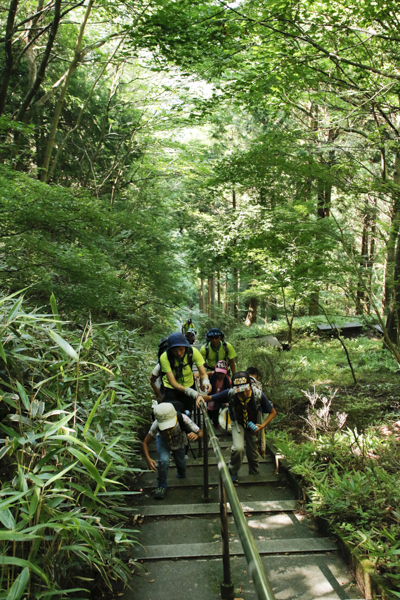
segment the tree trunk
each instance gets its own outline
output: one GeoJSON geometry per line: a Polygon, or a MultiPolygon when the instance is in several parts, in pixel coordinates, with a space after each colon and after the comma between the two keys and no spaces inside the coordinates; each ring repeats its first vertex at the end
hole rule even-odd
{"type": "Polygon", "coordinates": [[[391,228],[390,230],[387,251],[385,278],[385,302],[386,326],[390,340],[397,346],[398,342],[398,331],[399,325],[398,320],[398,303],[400,299],[399,283],[398,279],[400,276],[400,238],[399,234],[400,218],[400,148],[396,154],[394,175],[393,180],[397,187],[393,204],[391,228]]]}
{"type": "Polygon", "coordinates": [[[258,299],[254,297],[250,299],[250,301],[245,323],[246,326],[251,326],[251,325],[256,323],[257,319],[257,315],[258,299]]]}
{"type": "Polygon", "coordinates": [[[238,322],[239,318],[239,303],[238,299],[239,277],[239,272],[237,268],[233,268],[233,313],[234,317],[238,322]]]}
{"type": "MultiPolygon", "coordinates": [[[[84,114],[94,93],[96,87],[107,67],[114,58],[121,45],[123,44],[125,38],[123,37],[117,45],[113,52],[101,69],[92,86],[84,105],[81,109],[74,127],[68,131],[64,138],[60,143],[58,147],[57,152],[50,170],[48,179],[51,179],[53,175],[59,158],[62,152],[64,146],[70,137],[79,127],[84,114]]],[[[117,181],[115,181],[112,190],[112,199],[111,203],[112,205],[115,192],[117,181]]],[[[130,147],[132,146],[133,136],[130,141],[130,147]]],[[[136,131],[134,130],[134,136],[136,131]]]]}
{"type": "Polygon", "coordinates": [[[217,305],[220,310],[221,307],[221,289],[220,276],[220,272],[218,272],[217,277],[217,305]]]}
{"type": "MultiPolygon", "coordinates": [[[[369,221],[368,208],[366,205],[366,213],[363,219],[363,226],[361,244],[360,271],[360,275],[363,279],[369,275],[366,272],[368,261],[368,241],[369,243],[368,235],[369,221]]],[[[356,314],[359,315],[363,314],[364,291],[364,287],[359,280],[357,287],[356,302],[356,314]]]]}
{"type": "Polygon", "coordinates": [[[213,320],[215,317],[215,279],[214,275],[210,278],[211,288],[211,298],[210,315],[213,320]]]}
{"type": "Polygon", "coordinates": [[[61,0],[55,0],[54,11],[54,16],[49,34],[48,41],[42,57],[41,63],[35,75],[35,77],[30,88],[27,93],[17,113],[17,120],[22,121],[31,102],[38,90],[43,80],[50,57],[51,50],[54,44],[61,16],[61,0]]]}
{"type": "MultiPolygon", "coordinates": [[[[27,59],[29,67],[30,77],[30,87],[22,102],[15,120],[27,122],[26,113],[44,78],[46,69],[50,58],[50,54],[53,47],[61,17],[61,0],[55,0],[54,11],[54,16],[50,30],[46,47],[38,70],[36,66],[36,58],[33,49],[27,52],[27,59]]],[[[14,169],[18,169],[18,163],[17,159],[19,152],[21,132],[17,131],[14,135],[14,149],[13,154],[15,161],[14,169]]],[[[30,29],[34,31],[34,23],[30,29]]],[[[37,159],[37,165],[41,164],[37,159]]],[[[39,8],[41,3],[39,3],[39,8]]]]}
{"type": "MultiPolygon", "coordinates": [[[[239,317],[238,294],[238,290],[239,272],[236,266],[233,270],[233,279],[232,283],[233,291],[232,299],[233,305],[233,314],[234,318],[238,321],[239,317]]],[[[232,206],[235,212],[236,210],[236,196],[235,189],[232,189],[232,206]]],[[[232,242],[232,246],[236,246],[236,238],[232,242]]]]}
{"type": "Polygon", "coordinates": [[[228,313],[228,276],[226,273],[225,277],[224,288],[224,311],[227,315],[228,313]]]}
{"type": "Polygon", "coordinates": [[[73,73],[81,60],[81,52],[84,32],[95,0],[89,0],[83,20],[81,24],[75,47],[74,57],[68,69],[62,89],[56,105],[51,126],[43,163],[40,169],[40,180],[44,182],[48,181],[48,172],[51,156],[53,149],[62,107],[64,102],[65,96],[73,73]]]}
{"type": "Polygon", "coordinates": [[[211,278],[208,278],[207,293],[208,291],[207,298],[207,311],[210,318],[211,316],[211,278]]]}
{"type": "Polygon", "coordinates": [[[17,11],[19,0],[11,0],[9,8],[5,36],[5,43],[4,47],[5,57],[5,61],[2,78],[0,81],[0,115],[3,113],[6,103],[8,89],[13,68],[14,58],[12,46],[12,40],[15,18],[17,11]]]}
{"type": "Polygon", "coordinates": [[[200,311],[204,313],[205,311],[205,307],[204,288],[204,280],[205,279],[201,278],[200,298],[199,307],[200,311]]]}
{"type": "Polygon", "coordinates": [[[319,315],[320,310],[319,307],[319,291],[315,291],[310,294],[309,303],[309,316],[314,316],[319,315]]]}
{"type": "MultiPolygon", "coordinates": [[[[373,269],[375,253],[375,244],[376,222],[376,208],[375,206],[372,217],[371,230],[370,241],[369,256],[367,265],[369,273],[368,288],[368,297],[366,303],[367,314],[370,314],[371,310],[372,281],[373,269]]],[[[375,205],[375,199],[371,202],[375,205]]]]}

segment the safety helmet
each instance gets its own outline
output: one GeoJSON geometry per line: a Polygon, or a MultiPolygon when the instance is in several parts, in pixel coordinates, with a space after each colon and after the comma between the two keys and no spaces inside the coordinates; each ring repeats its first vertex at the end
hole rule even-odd
{"type": "Polygon", "coordinates": [[[190,317],[187,321],[188,324],[192,324],[193,322],[191,318],[190,317]]]}

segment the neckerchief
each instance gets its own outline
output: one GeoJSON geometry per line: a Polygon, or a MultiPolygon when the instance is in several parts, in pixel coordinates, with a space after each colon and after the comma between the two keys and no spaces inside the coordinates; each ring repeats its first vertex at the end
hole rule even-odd
{"type": "Polygon", "coordinates": [[[221,347],[222,343],[221,339],[219,343],[217,350],[210,344],[211,349],[216,355],[216,362],[218,362],[219,358],[218,359],[219,353],[219,351],[221,347]]]}
{"type": "Polygon", "coordinates": [[[251,399],[251,395],[249,398],[243,400],[238,397],[241,405],[242,406],[243,420],[244,428],[247,429],[249,420],[248,419],[248,413],[247,406],[251,399]]]}
{"type": "Polygon", "coordinates": [[[185,353],[183,357],[182,358],[176,357],[175,358],[175,365],[174,369],[176,374],[176,379],[178,383],[182,383],[184,382],[183,369],[185,365],[184,366],[184,361],[186,354],[186,350],[185,353]],[[178,361],[178,365],[176,365],[176,361],[178,361]]]}
{"type": "Polygon", "coordinates": [[[172,449],[172,429],[168,429],[167,432],[168,433],[170,449],[172,449]]]}

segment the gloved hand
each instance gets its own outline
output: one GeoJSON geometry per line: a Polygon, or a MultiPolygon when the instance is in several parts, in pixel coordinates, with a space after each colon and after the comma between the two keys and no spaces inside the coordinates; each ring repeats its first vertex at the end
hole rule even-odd
{"type": "Polygon", "coordinates": [[[196,400],[197,396],[199,395],[197,391],[189,387],[186,387],[184,391],[185,395],[186,395],[194,400],[196,400]]]}
{"type": "Polygon", "coordinates": [[[202,390],[208,393],[211,391],[212,387],[208,378],[209,377],[206,377],[202,379],[202,384],[201,386],[202,390]]]}

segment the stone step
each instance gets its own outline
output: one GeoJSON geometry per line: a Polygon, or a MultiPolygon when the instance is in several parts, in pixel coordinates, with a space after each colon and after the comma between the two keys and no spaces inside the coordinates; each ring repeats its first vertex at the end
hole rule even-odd
{"type": "MultiPolygon", "coordinates": [[[[159,545],[143,547],[135,549],[135,558],[139,560],[148,561],[171,559],[194,559],[220,557],[222,553],[222,545],[220,540],[216,540],[215,542],[207,543],[159,545]]],[[[336,551],[336,545],[327,538],[311,538],[262,540],[254,540],[260,555],[265,555],[309,553],[323,553],[336,551]]],[[[240,556],[244,554],[240,540],[236,540],[229,543],[229,552],[231,556],[240,556]]]]}
{"type": "MultiPolygon", "coordinates": [[[[199,458],[194,458],[189,454],[186,461],[187,467],[203,467],[203,457],[199,458]]],[[[216,456],[209,456],[208,463],[210,467],[216,466],[218,463],[216,456]]],[[[265,464],[272,464],[272,460],[269,456],[264,458],[260,458],[258,462],[265,464]]],[[[144,470],[148,469],[146,461],[142,461],[136,465],[144,470]]],[[[175,468],[173,457],[171,457],[171,461],[170,468],[175,468]]],[[[152,458],[157,459],[157,452],[151,454],[152,458]]],[[[227,463],[229,460],[229,452],[224,457],[227,463]]],[[[243,460],[242,464],[248,464],[247,456],[243,460]]]]}
{"type": "MultiPolygon", "coordinates": [[[[118,509],[129,514],[139,514],[143,516],[153,517],[164,516],[180,516],[213,515],[218,515],[220,510],[219,503],[183,504],[167,505],[163,503],[158,503],[152,506],[130,507],[118,509]]],[[[297,501],[293,500],[283,500],[279,501],[270,501],[240,502],[244,512],[249,513],[291,512],[297,508],[297,501]]],[[[230,506],[228,502],[228,512],[231,512],[230,506]]]]}
{"type": "MultiPolygon", "coordinates": [[[[256,475],[241,475],[239,481],[240,485],[278,484],[282,480],[281,476],[274,474],[260,474],[256,475]]],[[[184,479],[177,479],[173,477],[169,477],[167,482],[168,488],[203,487],[203,477],[196,476],[192,476],[188,472],[188,477],[184,479]]],[[[155,474],[151,473],[146,473],[137,481],[136,488],[143,490],[152,489],[156,487],[155,474]]],[[[219,486],[219,477],[212,471],[209,475],[209,487],[219,486]]]]}

